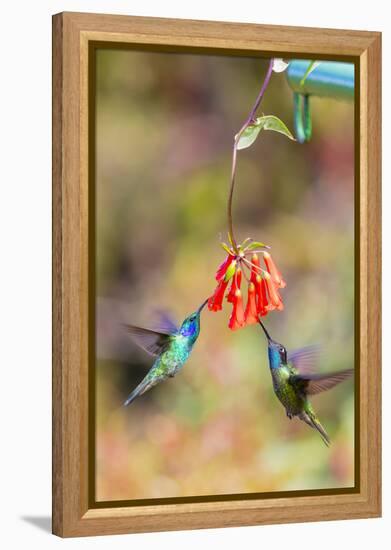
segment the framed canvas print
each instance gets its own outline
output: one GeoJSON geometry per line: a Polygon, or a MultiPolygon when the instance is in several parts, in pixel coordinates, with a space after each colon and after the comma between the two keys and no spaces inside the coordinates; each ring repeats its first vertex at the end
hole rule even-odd
{"type": "Polygon", "coordinates": [[[371,517],[381,514],[380,357],[380,107],[381,39],[380,33],[71,13],[59,13],[53,19],[53,532],[60,537],[371,517]]]}

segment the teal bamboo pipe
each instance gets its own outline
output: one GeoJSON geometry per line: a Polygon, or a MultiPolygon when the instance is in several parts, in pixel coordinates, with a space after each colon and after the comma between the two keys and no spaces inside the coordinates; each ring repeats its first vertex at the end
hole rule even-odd
{"type": "Polygon", "coordinates": [[[312,132],[312,125],[310,111],[310,103],[309,98],[311,95],[349,101],[354,100],[354,64],[350,63],[334,62],[322,62],[302,81],[311,62],[307,60],[293,60],[289,64],[286,74],[288,83],[294,93],[294,120],[296,137],[301,144],[310,140],[312,132]]]}

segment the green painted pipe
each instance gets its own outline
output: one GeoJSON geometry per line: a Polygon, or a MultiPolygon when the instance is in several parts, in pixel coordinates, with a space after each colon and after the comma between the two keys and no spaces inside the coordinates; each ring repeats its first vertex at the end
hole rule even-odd
{"type": "Polygon", "coordinates": [[[345,100],[353,100],[354,96],[354,64],[349,63],[321,61],[319,65],[307,76],[303,85],[300,84],[311,62],[307,60],[294,60],[290,62],[286,73],[288,82],[293,91],[305,95],[314,95],[320,97],[328,97],[345,100]]]}
{"type": "Polygon", "coordinates": [[[314,70],[307,75],[304,82],[302,82],[307,70],[311,63],[309,60],[293,60],[289,64],[286,74],[288,83],[294,92],[294,115],[295,131],[297,139],[301,144],[310,140],[312,132],[312,126],[310,112],[309,98],[311,95],[349,101],[354,100],[354,64],[350,63],[334,62],[321,62],[314,70]]]}

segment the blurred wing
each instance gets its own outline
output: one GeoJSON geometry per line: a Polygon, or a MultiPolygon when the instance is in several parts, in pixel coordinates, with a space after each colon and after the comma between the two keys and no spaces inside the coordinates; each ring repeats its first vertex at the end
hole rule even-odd
{"type": "Polygon", "coordinates": [[[319,360],[320,352],[320,345],[310,345],[293,351],[289,353],[287,357],[288,363],[291,363],[294,368],[301,374],[304,375],[313,373],[319,360]]]}
{"type": "Polygon", "coordinates": [[[298,375],[296,378],[297,382],[302,385],[305,391],[308,395],[312,395],[320,393],[328,390],[334,387],[345,380],[351,377],[354,373],[354,369],[349,369],[331,374],[319,375],[310,375],[304,376],[298,375]]]}
{"type": "Polygon", "coordinates": [[[170,343],[171,339],[171,334],[167,333],[160,332],[131,325],[126,324],[125,326],[127,330],[131,335],[134,341],[142,348],[150,354],[155,356],[159,355],[165,351],[170,343]]]}
{"type": "Polygon", "coordinates": [[[160,330],[164,333],[176,333],[180,330],[171,316],[168,312],[161,310],[156,311],[157,317],[156,330],[160,331],[160,330]]]}

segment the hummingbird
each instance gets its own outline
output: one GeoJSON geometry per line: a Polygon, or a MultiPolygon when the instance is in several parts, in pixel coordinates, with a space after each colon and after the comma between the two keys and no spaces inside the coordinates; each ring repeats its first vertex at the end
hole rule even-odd
{"type": "Polygon", "coordinates": [[[330,389],[354,374],[354,368],[325,374],[317,374],[312,371],[318,351],[318,346],[308,346],[288,353],[285,347],[271,338],[263,323],[259,320],[268,342],[268,356],[274,391],[279,400],[285,408],[287,417],[291,419],[296,416],[310,426],[318,431],[324,443],[329,447],[330,439],[310,403],[308,397],[330,389]]]}
{"type": "Polygon", "coordinates": [[[163,326],[161,331],[157,331],[127,324],[126,327],[136,343],[151,355],[157,357],[148,373],[140,383],[130,394],[124,403],[124,407],[128,405],[138,397],[159,383],[175,376],[181,369],[187,360],[198,337],[200,332],[200,315],[208,300],[205,300],[198,309],[184,320],[179,329],[167,315],[162,315],[163,326]]]}

